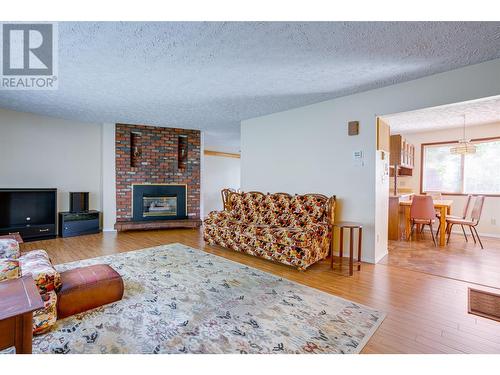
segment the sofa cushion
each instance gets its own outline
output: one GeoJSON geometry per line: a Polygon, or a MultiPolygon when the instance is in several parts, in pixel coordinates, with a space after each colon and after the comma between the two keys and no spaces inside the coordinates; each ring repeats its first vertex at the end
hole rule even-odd
{"type": "Polygon", "coordinates": [[[290,209],[294,214],[294,216],[297,221],[295,224],[303,225],[313,223],[318,223],[324,219],[327,205],[327,201],[325,197],[310,194],[306,195],[298,195],[293,197],[290,204],[290,209]]]}
{"type": "Polygon", "coordinates": [[[223,228],[231,232],[236,240],[242,237],[254,238],[266,242],[272,242],[288,246],[294,246],[306,248],[311,246],[314,239],[323,237],[328,235],[328,226],[320,224],[312,224],[302,227],[285,227],[273,226],[262,224],[255,224],[232,220],[226,220],[223,224],[220,222],[212,224],[205,223],[205,227],[210,226],[213,234],[219,229],[223,228]]]}
{"type": "Polygon", "coordinates": [[[51,263],[47,253],[43,250],[33,250],[22,255],[19,259],[20,262],[22,275],[26,275],[31,274],[41,294],[52,291],[58,291],[61,285],[61,278],[59,273],[54,268],[51,263]]]}
{"type": "Polygon", "coordinates": [[[20,277],[21,277],[21,273],[19,264],[19,260],[15,259],[0,259],[0,282],[3,281],[12,279],[16,279],[20,277]]]}
{"type": "Polygon", "coordinates": [[[234,220],[239,221],[258,224],[263,223],[261,212],[261,206],[265,199],[265,195],[261,193],[255,192],[250,192],[248,193],[234,193],[229,195],[231,209],[230,213],[234,220]]]}
{"type": "Polygon", "coordinates": [[[33,312],[33,334],[40,334],[48,331],[55,323],[57,319],[57,296],[54,290],[41,295],[44,305],[44,307],[40,309],[33,312]]]}
{"type": "Polygon", "coordinates": [[[313,223],[326,222],[325,214],[327,207],[327,198],[323,196],[314,194],[309,194],[292,196],[285,193],[278,193],[265,195],[258,192],[250,192],[248,193],[232,193],[229,197],[230,213],[234,220],[245,222],[259,224],[275,225],[285,227],[298,227],[313,223]]]}
{"type": "Polygon", "coordinates": [[[17,259],[20,255],[19,245],[17,241],[13,239],[0,239],[0,259],[5,258],[13,259],[17,259]]]}
{"type": "Polygon", "coordinates": [[[289,227],[267,226],[261,226],[256,228],[256,238],[262,241],[269,242],[273,242],[288,246],[295,246],[305,248],[311,247],[314,239],[328,235],[328,229],[327,225],[312,224],[302,227],[289,227]]]}

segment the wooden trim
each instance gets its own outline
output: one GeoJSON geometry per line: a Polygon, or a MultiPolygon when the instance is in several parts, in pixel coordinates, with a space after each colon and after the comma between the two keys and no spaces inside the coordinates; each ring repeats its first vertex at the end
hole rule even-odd
{"type": "Polygon", "coordinates": [[[204,155],[213,156],[223,157],[238,158],[238,159],[240,158],[240,154],[232,153],[220,152],[218,151],[204,150],[204,155]]]}
{"type": "MultiPolygon", "coordinates": [[[[420,186],[420,194],[425,194],[425,191],[423,189],[424,153],[424,146],[433,146],[451,144],[455,144],[459,142],[455,140],[456,141],[446,141],[423,143],[421,144],[420,167],[420,174],[419,178],[420,186]]],[[[442,195],[457,196],[462,196],[475,195],[473,196],[481,195],[487,197],[500,197],[500,194],[492,194],[470,193],[441,192],[442,195]]],[[[495,136],[493,137],[488,137],[471,139],[471,142],[475,142],[478,143],[497,140],[500,140],[500,136],[495,136]]],[[[463,192],[464,174],[464,158],[462,155],[461,169],[462,167],[462,175],[461,188],[463,192]]]]}
{"type": "Polygon", "coordinates": [[[500,136],[495,136],[493,137],[487,137],[481,138],[471,139],[471,142],[483,142],[495,140],[500,140],[500,136]]]}
{"type": "Polygon", "coordinates": [[[386,152],[390,152],[390,127],[381,117],[377,116],[376,121],[376,131],[377,135],[376,140],[376,146],[377,150],[381,150],[386,152]]]}

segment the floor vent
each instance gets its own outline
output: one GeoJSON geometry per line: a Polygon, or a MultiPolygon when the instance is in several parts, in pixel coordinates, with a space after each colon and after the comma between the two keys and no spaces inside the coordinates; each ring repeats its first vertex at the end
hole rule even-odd
{"type": "Polygon", "coordinates": [[[469,288],[468,293],[469,306],[468,311],[469,313],[490,319],[500,321],[500,294],[496,294],[480,290],[469,288]]]}

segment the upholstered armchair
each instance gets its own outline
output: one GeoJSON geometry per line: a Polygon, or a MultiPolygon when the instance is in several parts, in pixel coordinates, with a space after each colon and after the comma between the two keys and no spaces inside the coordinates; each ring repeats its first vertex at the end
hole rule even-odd
{"type": "Polygon", "coordinates": [[[44,304],[43,308],[33,313],[33,333],[38,334],[43,333],[50,329],[57,319],[57,309],[56,307],[57,297],[56,293],[61,286],[61,279],[60,275],[54,268],[51,263],[47,253],[43,250],[34,250],[21,255],[17,241],[10,239],[0,239],[0,282],[10,279],[14,279],[26,275],[31,274],[39,291],[44,304]]]}

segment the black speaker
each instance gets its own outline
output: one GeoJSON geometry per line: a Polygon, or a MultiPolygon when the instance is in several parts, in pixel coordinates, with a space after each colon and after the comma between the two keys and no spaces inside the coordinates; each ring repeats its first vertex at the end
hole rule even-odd
{"type": "Polygon", "coordinates": [[[70,212],[75,213],[81,212],[85,212],[89,210],[89,192],[70,192],[70,212]]]}

